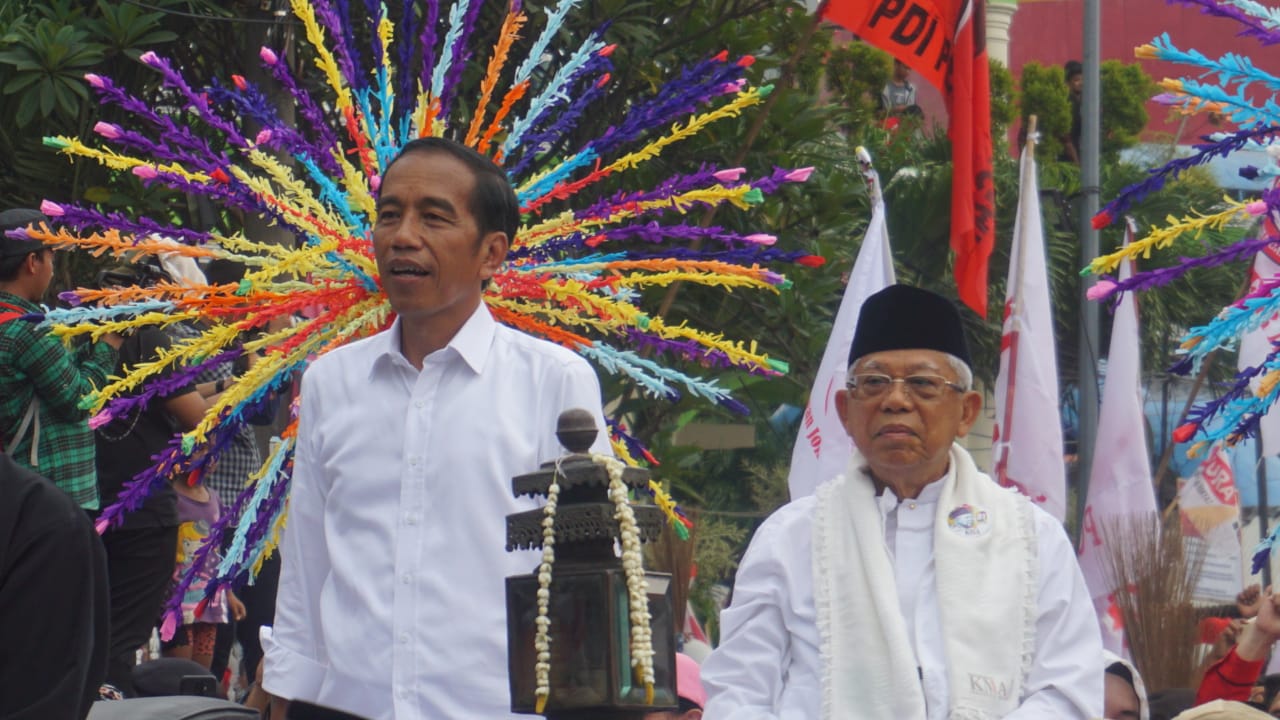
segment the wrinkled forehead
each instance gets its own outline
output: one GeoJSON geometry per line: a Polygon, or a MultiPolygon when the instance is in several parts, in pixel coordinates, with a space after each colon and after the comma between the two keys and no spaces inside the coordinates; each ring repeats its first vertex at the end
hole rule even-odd
{"type": "Polygon", "coordinates": [[[857,360],[851,368],[851,372],[878,372],[893,375],[903,375],[921,373],[935,374],[950,378],[955,374],[945,354],[936,350],[922,349],[901,349],[867,354],[857,360]]]}

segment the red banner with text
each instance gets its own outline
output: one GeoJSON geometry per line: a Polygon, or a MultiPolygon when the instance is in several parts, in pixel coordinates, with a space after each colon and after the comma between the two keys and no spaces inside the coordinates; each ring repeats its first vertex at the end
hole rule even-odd
{"type": "Polygon", "coordinates": [[[949,128],[953,160],[951,249],[955,252],[954,270],[959,298],[985,319],[987,310],[987,266],[994,244],[995,217],[990,126],[989,72],[985,40],[984,0],[826,0],[818,10],[821,16],[848,29],[864,41],[882,49],[903,62],[943,92],[950,117],[949,128]]]}

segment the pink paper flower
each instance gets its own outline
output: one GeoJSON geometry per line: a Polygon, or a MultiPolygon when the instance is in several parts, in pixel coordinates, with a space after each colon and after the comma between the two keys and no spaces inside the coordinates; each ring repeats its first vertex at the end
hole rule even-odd
{"type": "Polygon", "coordinates": [[[93,127],[94,132],[105,138],[112,139],[116,139],[120,137],[122,131],[120,127],[111,123],[99,121],[93,127]]]}
{"type": "Polygon", "coordinates": [[[806,182],[814,171],[814,167],[805,167],[793,170],[785,175],[785,179],[790,182],[806,182]]]}
{"type": "Polygon", "coordinates": [[[1117,285],[1113,280],[1102,279],[1089,288],[1086,293],[1087,299],[1095,301],[1100,300],[1113,292],[1117,285]]]}

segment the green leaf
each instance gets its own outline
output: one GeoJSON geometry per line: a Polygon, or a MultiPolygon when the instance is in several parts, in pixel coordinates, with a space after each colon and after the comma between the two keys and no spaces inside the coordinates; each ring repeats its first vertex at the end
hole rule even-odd
{"type": "Polygon", "coordinates": [[[44,81],[40,86],[38,91],[39,107],[41,114],[46,116],[52,113],[56,103],[56,96],[52,84],[44,81]]]}
{"type": "Polygon", "coordinates": [[[42,79],[41,75],[33,73],[24,73],[13,77],[4,87],[4,94],[9,95],[17,93],[29,87],[42,79]]]}
{"type": "Polygon", "coordinates": [[[76,116],[79,106],[75,94],[71,91],[67,85],[62,82],[54,82],[52,85],[56,99],[58,108],[67,116],[76,116]]]}
{"type": "Polygon", "coordinates": [[[139,46],[147,46],[161,44],[171,42],[175,40],[179,37],[176,33],[166,30],[155,30],[137,39],[135,44],[139,46]]]}
{"type": "Polygon", "coordinates": [[[36,115],[38,107],[38,102],[36,96],[32,94],[23,95],[19,102],[15,120],[20,127],[29,125],[36,115]]]}

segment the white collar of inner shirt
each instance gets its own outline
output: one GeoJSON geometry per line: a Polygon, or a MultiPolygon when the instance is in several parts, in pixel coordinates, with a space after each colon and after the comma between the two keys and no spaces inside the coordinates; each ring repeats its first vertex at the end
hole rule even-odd
{"type": "MultiPolygon", "coordinates": [[[[436,353],[452,353],[462,358],[467,365],[477,374],[483,373],[496,330],[496,322],[482,301],[474,312],[445,347],[436,353]]],[[[397,317],[389,331],[381,333],[376,340],[379,344],[378,351],[370,370],[370,376],[384,363],[399,364],[412,367],[400,351],[400,335],[402,327],[401,319],[397,317]]]]}
{"type": "Polygon", "coordinates": [[[926,485],[916,498],[902,501],[891,491],[886,488],[876,498],[877,505],[883,519],[895,510],[902,504],[907,503],[914,509],[915,505],[926,504],[936,504],[940,497],[942,488],[946,480],[954,471],[953,467],[949,466],[947,474],[938,480],[926,485]]]}

